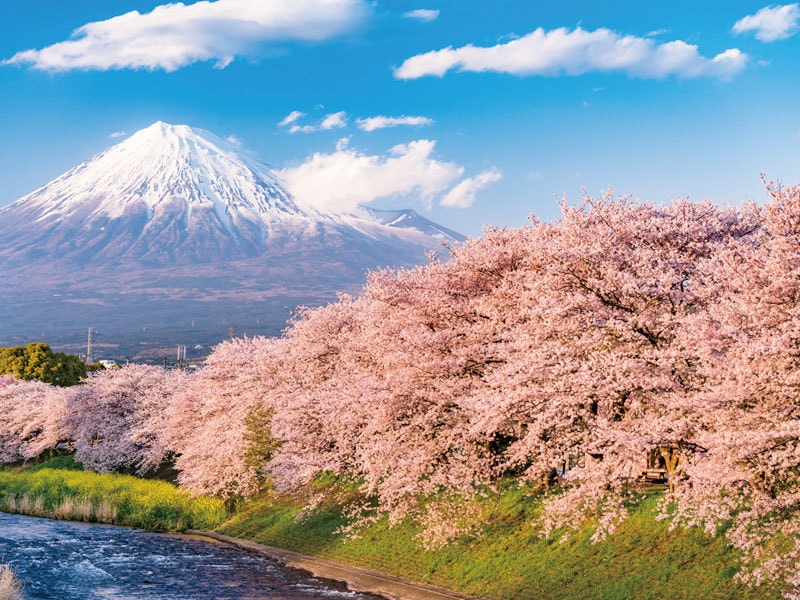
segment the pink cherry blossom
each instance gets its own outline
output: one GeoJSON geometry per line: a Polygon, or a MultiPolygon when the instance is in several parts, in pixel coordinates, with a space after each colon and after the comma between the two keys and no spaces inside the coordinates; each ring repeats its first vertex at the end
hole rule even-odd
{"type": "Polygon", "coordinates": [[[70,432],[76,448],[76,458],[87,467],[100,472],[107,472],[122,468],[134,468],[141,474],[158,466],[170,450],[166,433],[165,413],[175,393],[184,386],[185,376],[181,371],[166,371],[162,368],[144,365],[131,365],[124,368],[102,371],[82,385],[71,388],[67,398],[65,425],[70,432]]]}
{"type": "Polygon", "coordinates": [[[47,450],[55,449],[60,442],[65,442],[70,438],[63,424],[67,388],[61,388],[37,381],[25,381],[3,376],[0,380],[0,462],[5,463],[34,458],[47,450]]]}

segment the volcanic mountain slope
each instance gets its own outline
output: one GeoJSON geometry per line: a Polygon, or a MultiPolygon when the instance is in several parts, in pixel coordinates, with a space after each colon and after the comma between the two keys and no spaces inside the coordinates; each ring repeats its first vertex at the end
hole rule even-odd
{"type": "Polygon", "coordinates": [[[458,235],[418,218],[423,228],[406,228],[402,233],[391,224],[398,218],[369,208],[358,215],[333,215],[300,208],[265,165],[240,153],[231,144],[207,132],[159,122],[94,157],[0,211],[0,257],[12,257],[27,261],[39,258],[69,260],[79,265],[131,261],[148,266],[169,266],[226,261],[261,256],[287,243],[296,250],[298,241],[314,247],[351,244],[368,246],[377,241],[393,246],[399,263],[408,263],[413,246],[430,246],[433,240],[426,235],[436,231],[440,238],[457,239],[458,235]]]}
{"type": "Polygon", "coordinates": [[[0,345],[16,333],[8,328],[39,329],[42,321],[79,323],[83,313],[106,316],[113,323],[121,313],[140,322],[175,321],[164,316],[168,302],[182,301],[204,306],[194,312],[216,318],[221,298],[229,301],[224,310],[229,316],[239,304],[256,303],[280,296],[291,304],[309,298],[313,304],[333,297],[336,291],[359,289],[366,270],[386,266],[409,266],[424,262],[429,251],[463,237],[410,211],[381,211],[365,207],[351,214],[323,213],[298,204],[266,165],[239,151],[234,145],[206,131],[158,122],[81,164],[32,193],[0,210],[0,310],[11,316],[0,324],[0,345]],[[27,299],[32,295],[50,305],[46,318],[39,317],[27,299]]]}

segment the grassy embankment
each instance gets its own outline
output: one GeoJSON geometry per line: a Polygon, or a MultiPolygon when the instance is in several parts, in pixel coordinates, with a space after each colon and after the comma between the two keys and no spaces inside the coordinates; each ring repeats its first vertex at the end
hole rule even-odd
{"type": "Polygon", "coordinates": [[[336,490],[331,499],[301,519],[302,497],[265,495],[244,504],[226,521],[223,505],[215,499],[193,499],[168,483],[120,475],[98,475],[82,471],[69,457],[61,457],[33,467],[0,470],[0,509],[70,519],[112,522],[152,529],[179,530],[186,528],[209,529],[263,543],[440,586],[476,596],[500,600],[547,599],[629,599],[778,600],[779,590],[767,587],[751,589],[737,581],[738,555],[721,537],[710,537],[696,530],[669,531],[669,524],[655,519],[657,493],[632,508],[632,515],[610,539],[593,545],[590,527],[570,535],[566,543],[539,539],[530,524],[540,507],[539,500],[522,489],[511,489],[487,506],[485,527],[481,537],[460,539],[438,550],[425,551],[415,538],[420,529],[406,522],[389,529],[384,519],[362,530],[355,539],[336,532],[346,521],[339,507],[355,491],[338,486],[332,479],[319,481],[316,492],[336,490]]]}
{"type": "Polygon", "coordinates": [[[425,551],[415,537],[420,530],[406,522],[390,529],[385,520],[364,529],[356,540],[334,532],[345,523],[339,508],[332,503],[322,505],[308,517],[298,520],[303,501],[289,496],[256,499],[246,504],[216,531],[270,545],[375,570],[485,598],[501,600],[635,599],[776,600],[781,597],[779,590],[763,587],[752,590],[735,578],[738,568],[738,555],[721,536],[710,537],[697,530],[669,530],[669,524],[655,519],[658,492],[633,507],[631,517],[605,542],[591,543],[592,529],[587,527],[569,536],[565,543],[539,539],[530,524],[540,508],[540,502],[525,490],[516,487],[491,502],[482,536],[458,540],[439,550],[425,551]]]}
{"type": "Polygon", "coordinates": [[[70,456],[60,456],[34,466],[0,469],[0,511],[69,520],[117,524],[153,530],[180,531],[190,528],[205,529],[214,527],[226,518],[228,513],[219,499],[207,497],[194,498],[171,483],[117,474],[98,474],[83,470],[70,456]]]}

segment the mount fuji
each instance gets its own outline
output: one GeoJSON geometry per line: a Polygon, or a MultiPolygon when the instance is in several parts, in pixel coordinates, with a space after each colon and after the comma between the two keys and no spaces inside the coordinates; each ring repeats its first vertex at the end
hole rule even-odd
{"type": "Polygon", "coordinates": [[[365,271],[388,266],[411,266],[425,262],[428,254],[464,237],[409,210],[383,211],[364,206],[346,213],[325,212],[297,203],[268,166],[246,154],[227,141],[200,129],[158,122],[88,160],[35,191],[0,209],[0,312],[9,316],[0,322],[0,346],[43,337],[62,346],[92,325],[107,342],[109,353],[141,354],[142,349],[129,347],[136,338],[147,337],[143,345],[158,347],[187,342],[202,346],[222,338],[232,322],[244,333],[278,333],[294,306],[321,304],[342,291],[356,291],[365,281],[365,271]]]}

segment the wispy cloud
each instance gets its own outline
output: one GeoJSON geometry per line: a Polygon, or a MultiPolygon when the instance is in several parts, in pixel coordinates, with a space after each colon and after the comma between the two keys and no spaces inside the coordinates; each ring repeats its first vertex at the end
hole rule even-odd
{"type": "Polygon", "coordinates": [[[432,125],[434,121],[428,117],[420,116],[404,116],[399,117],[377,116],[357,119],[356,123],[361,130],[368,132],[386,128],[401,126],[423,126],[432,125]]]}
{"type": "Polygon", "coordinates": [[[404,13],[404,17],[421,21],[426,22],[431,22],[435,20],[439,17],[440,11],[437,9],[417,9],[404,13]]]}
{"type": "Polygon", "coordinates": [[[305,116],[305,113],[295,110],[290,113],[282,120],[278,124],[279,126],[284,127],[289,125],[295,122],[301,118],[305,116]]]}
{"type": "Polygon", "coordinates": [[[538,75],[542,76],[577,75],[592,72],[618,71],[640,78],[661,78],[672,75],[687,78],[710,76],[727,79],[743,69],[749,57],[738,49],[729,49],[711,58],[700,55],[696,46],[679,40],[660,44],[653,39],[620,34],[604,28],[588,31],[578,28],[571,30],[564,28],[548,31],[538,27],[534,32],[514,40],[489,47],[465,46],[457,48],[450,47],[417,55],[406,60],[394,73],[397,79],[414,79],[426,76],[442,76],[451,70],[478,72],[494,71],[523,76],[538,75]]]}
{"type": "Polygon", "coordinates": [[[300,125],[296,122],[306,115],[299,111],[293,111],[279,123],[279,126],[289,126],[289,133],[311,133],[321,131],[326,131],[346,127],[347,125],[347,117],[345,111],[327,114],[317,125],[300,125]]]}
{"type": "Polygon", "coordinates": [[[343,111],[329,114],[321,121],[319,128],[322,130],[328,130],[345,127],[347,123],[346,113],[343,111]]]}
{"type": "Polygon", "coordinates": [[[236,57],[257,55],[267,44],[291,41],[321,41],[353,29],[371,10],[368,0],[274,0],[264,1],[242,0],[204,0],[192,4],[174,3],[164,4],[145,14],[133,11],[106,20],[86,24],[74,31],[70,39],[38,50],[34,49],[20,52],[1,64],[31,65],[35,69],[54,71],[69,70],[160,69],[170,72],[196,62],[215,61],[217,68],[224,68],[236,57]]]}
{"type": "Polygon", "coordinates": [[[338,145],[334,153],[315,153],[299,166],[284,169],[277,172],[295,198],[299,203],[322,211],[339,212],[351,212],[360,205],[379,198],[414,195],[424,202],[430,203],[434,198],[460,179],[464,168],[452,162],[440,161],[433,157],[435,141],[422,139],[407,144],[395,146],[387,155],[368,155],[351,148],[345,143],[338,145]]]}
{"type": "Polygon", "coordinates": [[[800,22],[800,4],[794,3],[789,5],[769,6],[761,9],[753,15],[746,16],[734,24],[733,31],[737,33],[755,32],[755,36],[759,41],[768,42],[789,38],[798,31],[798,22],[800,22]]]}
{"type": "Polygon", "coordinates": [[[113,139],[124,137],[127,135],[127,132],[123,130],[124,131],[118,131],[111,133],[109,137],[113,139]]]}
{"type": "Polygon", "coordinates": [[[460,182],[441,199],[440,204],[444,206],[462,208],[468,208],[474,203],[478,192],[490,184],[502,179],[502,174],[495,168],[479,173],[476,177],[467,178],[460,182]]]}

